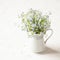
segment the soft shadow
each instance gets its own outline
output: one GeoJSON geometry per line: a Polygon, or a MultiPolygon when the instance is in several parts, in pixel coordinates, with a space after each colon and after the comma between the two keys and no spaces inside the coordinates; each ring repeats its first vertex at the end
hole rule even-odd
{"type": "Polygon", "coordinates": [[[56,54],[60,53],[60,52],[48,47],[46,47],[45,51],[41,52],[37,52],[37,54],[56,54]]]}

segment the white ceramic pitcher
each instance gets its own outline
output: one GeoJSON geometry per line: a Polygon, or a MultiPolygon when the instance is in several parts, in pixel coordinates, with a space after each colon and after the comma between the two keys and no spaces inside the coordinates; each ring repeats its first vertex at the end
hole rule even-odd
{"type": "Polygon", "coordinates": [[[31,49],[33,52],[41,52],[45,50],[45,45],[48,39],[52,36],[53,32],[53,30],[51,29],[49,29],[47,30],[51,30],[51,34],[44,42],[44,37],[43,39],[44,35],[43,33],[39,34],[36,34],[32,36],[33,40],[32,38],[31,49]]]}

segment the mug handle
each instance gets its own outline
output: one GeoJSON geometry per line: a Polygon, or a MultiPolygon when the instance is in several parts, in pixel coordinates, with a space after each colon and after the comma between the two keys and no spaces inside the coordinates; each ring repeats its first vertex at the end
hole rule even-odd
{"type": "Polygon", "coordinates": [[[47,31],[50,30],[51,32],[50,36],[43,42],[46,44],[47,40],[52,36],[53,32],[53,30],[51,29],[47,29],[47,31]]]}

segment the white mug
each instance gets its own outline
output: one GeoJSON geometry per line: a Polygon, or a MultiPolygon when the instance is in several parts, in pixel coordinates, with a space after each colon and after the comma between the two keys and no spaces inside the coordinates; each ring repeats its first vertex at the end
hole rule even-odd
{"type": "Polygon", "coordinates": [[[32,39],[31,42],[32,40],[31,45],[31,50],[34,52],[41,52],[45,50],[45,45],[48,39],[52,36],[53,32],[53,30],[51,29],[49,29],[47,30],[51,30],[51,34],[44,42],[44,37],[43,39],[44,35],[43,33],[37,34],[35,34],[31,36],[32,38],[32,39]]]}

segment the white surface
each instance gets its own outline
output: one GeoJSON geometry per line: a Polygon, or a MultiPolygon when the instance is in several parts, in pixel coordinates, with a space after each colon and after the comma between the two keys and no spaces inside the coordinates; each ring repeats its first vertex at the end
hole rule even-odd
{"type": "Polygon", "coordinates": [[[0,0],[0,60],[60,60],[60,52],[59,54],[60,50],[60,0],[0,0]],[[37,54],[29,52],[28,47],[27,49],[27,45],[29,41],[27,38],[25,33],[20,31],[17,27],[16,21],[17,23],[18,21],[16,20],[19,20],[17,16],[18,16],[18,13],[22,13],[18,11],[26,11],[31,8],[36,9],[38,9],[44,12],[45,11],[51,11],[52,15],[51,16],[52,21],[51,19],[52,24],[50,25],[52,25],[51,28],[53,29],[54,33],[53,35],[49,40],[46,45],[49,47],[46,52],[41,54],[37,54]]]}

